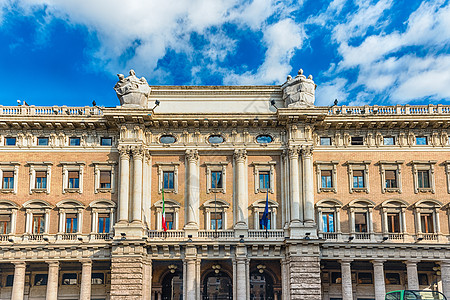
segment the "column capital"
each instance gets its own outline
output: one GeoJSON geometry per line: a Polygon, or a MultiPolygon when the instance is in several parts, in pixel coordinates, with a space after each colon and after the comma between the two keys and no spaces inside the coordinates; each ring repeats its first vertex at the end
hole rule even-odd
{"type": "Polygon", "coordinates": [[[351,259],[342,259],[340,260],[337,261],[342,265],[343,264],[350,264],[355,260],[351,259]]]}
{"type": "Polygon", "coordinates": [[[129,146],[123,145],[119,145],[118,148],[119,153],[120,157],[120,159],[129,159],[130,157],[130,151],[129,146]]]}
{"type": "Polygon", "coordinates": [[[234,152],[234,159],[238,162],[244,162],[247,157],[247,151],[244,149],[236,149],[234,152]]]}
{"type": "Polygon", "coordinates": [[[16,261],[11,263],[17,268],[21,268],[21,267],[25,268],[26,266],[26,262],[22,261],[16,261]]]}
{"type": "Polygon", "coordinates": [[[53,260],[51,261],[46,261],[46,262],[49,266],[50,267],[59,267],[59,261],[53,260]]]}
{"type": "Polygon", "coordinates": [[[144,155],[144,150],[142,146],[140,145],[138,146],[136,146],[132,147],[131,151],[134,159],[142,160],[144,155]]]}
{"type": "Polygon", "coordinates": [[[313,151],[314,147],[310,145],[304,145],[301,150],[302,154],[305,158],[311,158],[313,154],[313,151]]]}
{"type": "Polygon", "coordinates": [[[80,259],[80,263],[83,265],[90,265],[88,264],[92,265],[92,261],[93,260],[89,259],[85,258],[87,259],[80,259]]]}
{"type": "Polygon", "coordinates": [[[375,265],[379,265],[383,266],[385,264],[383,263],[387,261],[386,260],[380,259],[377,259],[369,261],[375,266],[375,265]]]}
{"type": "Polygon", "coordinates": [[[402,262],[406,265],[417,265],[418,262],[419,264],[420,260],[406,260],[402,262]]]}
{"type": "Polygon", "coordinates": [[[185,155],[188,161],[191,162],[197,162],[199,158],[198,150],[196,149],[188,149],[187,151],[186,149],[185,155]]]}
{"type": "Polygon", "coordinates": [[[288,150],[288,153],[289,159],[298,159],[299,155],[299,150],[297,146],[290,146],[288,150]]]}

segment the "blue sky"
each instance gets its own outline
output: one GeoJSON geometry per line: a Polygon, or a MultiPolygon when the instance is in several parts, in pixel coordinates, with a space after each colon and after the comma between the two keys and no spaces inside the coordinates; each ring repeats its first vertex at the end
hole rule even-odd
{"type": "Polygon", "coordinates": [[[332,1],[310,0],[285,1],[257,0],[176,0],[131,0],[127,1],[109,0],[0,0],[0,105],[16,105],[17,98],[33,105],[91,105],[93,99],[98,105],[115,106],[118,102],[113,89],[118,73],[127,74],[132,67],[139,77],[145,76],[150,85],[268,85],[284,83],[288,74],[295,76],[300,67],[307,75],[312,74],[317,85],[315,105],[330,105],[336,97],[341,104],[352,105],[376,104],[380,105],[450,103],[450,5],[448,1],[382,0],[336,0],[332,1]]]}

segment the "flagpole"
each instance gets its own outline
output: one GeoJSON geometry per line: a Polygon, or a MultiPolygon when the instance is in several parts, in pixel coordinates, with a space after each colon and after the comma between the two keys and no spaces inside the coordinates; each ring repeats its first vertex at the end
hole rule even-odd
{"type": "Polygon", "coordinates": [[[215,218],[214,225],[215,223],[214,227],[215,225],[215,238],[217,238],[217,229],[218,225],[217,218],[217,201],[216,197],[217,193],[215,192],[214,191],[215,199],[215,218]]]}

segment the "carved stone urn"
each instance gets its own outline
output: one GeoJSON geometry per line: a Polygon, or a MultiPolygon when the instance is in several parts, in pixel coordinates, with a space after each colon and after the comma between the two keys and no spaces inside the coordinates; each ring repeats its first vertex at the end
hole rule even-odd
{"type": "Polygon", "coordinates": [[[302,108],[313,107],[315,99],[315,91],[316,85],[312,79],[312,75],[309,75],[307,79],[303,74],[303,70],[300,69],[297,76],[293,78],[290,76],[288,76],[287,81],[283,84],[281,88],[283,93],[283,99],[285,103],[285,107],[302,108]]]}
{"type": "Polygon", "coordinates": [[[148,108],[148,99],[151,89],[144,77],[138,78],[136,76],[134,70],[130,70],[129,76],[125,78],[123,74],[117,74],[119,79],[114,88],[119,99],[122,107],[137,108],[148,108]]]}

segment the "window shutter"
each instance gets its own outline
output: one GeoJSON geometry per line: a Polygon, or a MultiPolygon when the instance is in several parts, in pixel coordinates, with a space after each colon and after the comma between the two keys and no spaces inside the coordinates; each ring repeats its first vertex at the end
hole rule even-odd
{"type": "Polygon", "coordinates": [[[4,179],[5,177],[9,178],[14,177],[14,172],[12,171],[3,171],[3,175],[4,179]]]}
{"type": "Polygon", "coordinates": [[[69,179],[74,178],[79,178],[79,172],[77,171],[69,171],[68,173],[68,177],[69,179]]]}
{"type": "Polygon", "coordinates": [[[385,174],[386,180],[395,180],[396,175],[395,177],[395,171],[391,170],[387,170],[386,172],[385,170],[385,174]]]}
{"type": "Polygon", "coordinates": [[[353,172],[353,176],[358,177],[363,177],[364,175],[364,171],[360,170],[354,170],[353,172]]]}
{"type": "Polygon", "coordinates": [[[321,172],[321,176],[326,176],[327,177],[331,176],[331,170],[322,170],[321,172]]]}
{"type": "Polygon", "coordinates": [[[69,213],[67,214],[66,215],[66,219],[76,219],[77,218],[77,214],[73,213],[69,213]]]}
{"type": "Polygon", "coordinates": [[[0,215],[0,221],[4,221],[8,222],[11,221],[11,215],[0,215]]]}
{"type": "Polygon", "coordinates": [[[36,178],[45,178],[47,176],[47,172],[45,171],[36,171],[36,178]]]}
{"type": "Polygon", "coordinates": [[[109,218],[110,216],[110,214],[108,213],[99,213],[98,216],[98,218],[109,218]]]}
{"type": "Polygon", "coordinates": [[[366,217],[365,213],[355,213],[355,224],[366,224],[366,217]]]}
{"type": "Polygon", "coordinates": [[[166,222],[173,222],[173,213],[166,213],[165,216],[166,222]]]}
{"type": "Polygon", "coordinates": [[[100,174],[100,183],[111,183],[111,172],[109,171],[101,171],[100,174]]]}
{"type": "Polygon", "coordinates": [[[222,214],[220,213],[210,213],[210,216],[211,220],[221,220],[222,218],[222,214]]]}

